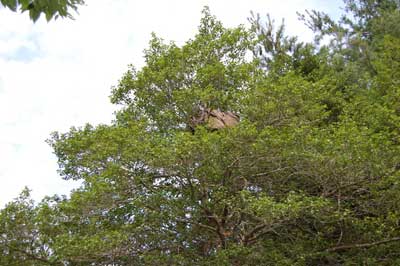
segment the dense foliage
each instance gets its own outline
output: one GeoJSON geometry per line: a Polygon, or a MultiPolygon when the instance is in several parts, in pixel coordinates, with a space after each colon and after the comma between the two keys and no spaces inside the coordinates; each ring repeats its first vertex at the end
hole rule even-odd
{"type": "Polygon", "coordinates": [[[72,18],[71,11],[72,10],[76,11],[79,5],[83,5],[85,3],[84,0],[0,0],[0,6],[3,6],[15,12],[19,11],[22,12],[28,12],[31,20],[37,21],[42,14],[44,14],[47,21],[49,21],[53,18],[57,19],[58,17],[66,18],[64,17],[72,18]]]}
{"type": "Polygon", "coordinates": [[[276,28],[270,19],[264,20],[257,15],[250,18],[251,28],[240,27],[227,29],[205,8],[197,35],[180,47],[172,43],[166,44],[154,35],[145,54],[146,65],[140,70],[131,67],[112,91],[111,101],[121,107],[112,124],[74,128],[66,133],[54,133],[49,142],[58,157],[60,172],[65,179],[78,179],[84,181],[82,187],[72,192],[70,198],[56,196],[47,198],[35,206],[26,189],[16,201],[10,202],[0,213],[0,265],[220,265],[400,265],[400,3],[394,0],[346,0],[346,15],[336,22],[325,14],[313,10],[301,17],[315,33],[315,43],[302,43],[285,35],[283,26],[276,28]],[[238,114],[240,123],[234,127],[212,130],[204,123],[190,129],[190,120],[206,108],[238,114]]]}

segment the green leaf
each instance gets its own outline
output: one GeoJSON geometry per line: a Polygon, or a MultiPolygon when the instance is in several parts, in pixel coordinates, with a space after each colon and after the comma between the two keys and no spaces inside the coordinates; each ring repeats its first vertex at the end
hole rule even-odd
{"type": "Polygon", "coordinates": [[[9,8],[10,9],[15,12],[17,9],[18,5],[18,1],[16,0],[4,0],[0,2],[4,5],[4,6],[9,8]]]}
{"type": "Polygon", "coordinates": [[[39,18],[41,14],[40,12],[34,9],[30,9],[32,10],[29,10],[29,15],[33,22],[36,22],[39,18]]]}

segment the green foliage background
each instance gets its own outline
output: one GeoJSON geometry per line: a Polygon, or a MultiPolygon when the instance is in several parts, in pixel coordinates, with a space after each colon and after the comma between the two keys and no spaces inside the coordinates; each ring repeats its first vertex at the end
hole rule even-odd
{"type": "Polygon", "coordinates": [[[398,1],[346,0],[346,14],[337,22],[319,11],[310,11],[300,18],[315,32],[315,43],[303,43],[285,35],[283,25],[276,28],[269,18],[264,19],[256,15],[249,19],[251,27],[225,28],[205,7],[197,35],[180,47],[154,36],[145,52],[146,64],[140,71],[131,66],[111,92],[111,101],[122,106],[111,125],[86,126],[63,133],[53,133],[49,142],[58,158],[60,172],[65,179],[83,180],[83,186],[71,193],[70,198],[52,196],[35,205],[27,191],[0,211],[0,265],[294,265],[400,265],[400,130],[400,5],[398,1]],[[212,131],[202,124],[189,131],[190,119],[205,108],[234,112],[240,116],[240,123],[235,127],[212,131]],[[322,39],[330,41],[326,46],[319,43],[322,39]]]}

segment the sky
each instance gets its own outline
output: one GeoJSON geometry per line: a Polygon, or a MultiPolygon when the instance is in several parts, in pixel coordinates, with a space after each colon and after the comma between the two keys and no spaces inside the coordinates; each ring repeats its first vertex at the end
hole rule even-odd
{"type": "Polygon", "coordinates": [[[247,19],[252,11],[263,16],[268,13],[278,22],[285,18],[287,34],[298,36],[301,40],[310,41],[313,35],[297,18],[296,11],[303,12],[307,9],[321,10],[337,18],[342,4],[339,0],[249,0],[245,1],[233,0],[148,0],[144,1],[132,0],[87,0],[86,5],[79,8],[79,14],[74,14],[75,20],[64,19],[47,23],[43,17],[36,24],[30,21],[27,14],[19,14],[0,8],[0,208],[19,194],[25,186],[32,190],[32,197],[39,202],[45,195],[63,194],[68,195],[71,190],[79,186],[79,182],[63,180],[57,172],[57,159],[46,141],[54,131],[65,132],[72,126],[78,127],[88,123],[95,125],[110,123],[116,108],[108,101],[111,89],[128,69],[128,64],[133,64],[138,70],[144,64],[143,51],[147,46],[152,32],[167,41],[174,41],[179,45],[193,37],[199,24],[203,7],[208,5],[212,13],[227,27],[233,27],[241,24],[248,25],[247,19]]]}

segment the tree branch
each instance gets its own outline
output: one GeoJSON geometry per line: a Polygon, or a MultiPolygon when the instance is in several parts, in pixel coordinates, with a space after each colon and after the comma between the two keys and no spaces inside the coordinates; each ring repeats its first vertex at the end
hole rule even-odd
{"type": "Polygon", "coordinates": [[[354,244],[350,244],[332,247],[325,250],[328,252],[335,252],[349,249],[358,248],[368,248],[370,247],[388,243],[398,241],[400,241],[400,237],[396,237],[394,238],[388,239],[374,242],[370,243],[354,244]]]}
{"type": "Polygon", "coordinates": [[[195,221],[183,219],[177,218],[176,221],[181,222],[188,224],[191,224],[196,225],[203,228],[208,230],[214,233],[217,233],[217,229],[211,226],[200,223],[195,221]]]}

